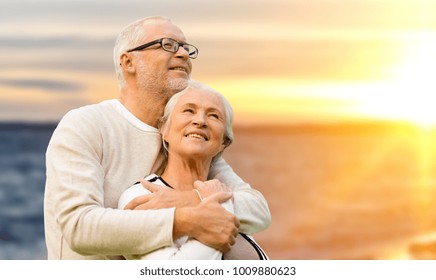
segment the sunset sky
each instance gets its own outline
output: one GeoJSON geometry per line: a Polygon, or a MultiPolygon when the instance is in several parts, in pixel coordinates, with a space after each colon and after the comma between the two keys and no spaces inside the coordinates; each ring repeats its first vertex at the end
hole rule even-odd
{"type": "Polygon", "coordinates": [[[141,1],[137,0],[80,0],[70,1],[48,0],[3,0],[0,4],[0,120],[57,121],[70,109],[118,96],[112,61],[112,50],[116,36],[130,22],[149,15],[162,15],[170,17],[184,32],[189,42],[199,47],[199,56],[194,62],[193,78],[209,84],[226,95],[236,110],[236,120],[240,122],[280,121],[285,122],[311,122],[344,120],[366,118],[401,119],[415,121],[423,124],[436,123],[436,112],[433,100],[436,93],[436,0],[268,0],[175,1],[171,0],[141,1]]]}

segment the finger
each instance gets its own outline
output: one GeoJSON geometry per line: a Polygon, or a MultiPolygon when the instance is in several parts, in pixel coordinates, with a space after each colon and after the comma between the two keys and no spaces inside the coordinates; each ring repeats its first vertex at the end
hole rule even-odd
{"type": "Polygon", "coordinates": [[[156,192],[162,187],[158,186],[160,185],[154,184],[144,179],[140,179],[140,181],[143,187],[150,191],[152,193],[156,192]]]}
{"type": "Polygon", "coordinates": [[[236,240],[234,236],[231,236],[229,242],[229,243],[232,247],[236,242],[236,240]]]}
{"type": "Polygon", "coordinates": [[[222,184],[220,183],[222,182],[217,179],[212,179],[207,182],[210,182],[212,184],[216,184],[217,185],[222,184]]]}
{"type": "Polygon", "coordinates": [[[233,194],[230,192],[220,192],[213,194],[204,199],[203,202],[210,202],[208,201],[222,203],[228,200],[233,197],[233,194]]]}
{"type": "Polygon", "coordinates": [[[222,248],[219,249],[222,253],[226,253],[230,251],[231,247],[231,245],[227,243],[228,244],[226,244],[220,247],[222,248]]]}
{"type": "Polygon", "coordinates": [[[136,210],[148,210],[152,209],[152,207],[148,205],[150,204],[147,202],[145,203],[143,203],[138,205],[133,209],[136,210]]]}
{"type": "Polygon", "coordinates": [[[239,219],[235,217],[235,225],[238,230],[240,226],[240,222],[239,219]]]}
{"type": "Polygon", "coordinates": [[[224,183],[221,183],[221,187],[225,190],[229,192],[233,191],[232,190],[231,188],[224,183]]]}
{"type": "Polygon", "coordinates": [[[124,208],[126,210],[131,210],[135,209],[140,205],[147,203],[151,198],[150,195],[141,195],[143,196],[139,196],[133,199],[129,202],[128,202],[124,208]]]}

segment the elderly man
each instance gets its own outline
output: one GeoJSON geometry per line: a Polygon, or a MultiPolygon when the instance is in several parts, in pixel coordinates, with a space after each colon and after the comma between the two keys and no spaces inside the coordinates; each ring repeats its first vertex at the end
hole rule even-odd
{"type": "MultiPolygon", "coordinates": [[[[67,113],[56,128],[48,147],[46,157],[47,175],[44,206],[46,240],[49,259],[110,259],[120,255],[143,254],[171,244],[179,236],[190,236],[209,246],[226,253],[234,243],[237,230],[247,233],[263,230],[270,224],[270,213],[266,202],[262,195],[240,179],[223,159],[218,160],[208,176],[219,180],[233,189],[234,216],[218,205],[232,196],[224,192],[217,199],[200,202],[197,192],[192,191],[178,192],[149,185],[144,186],[154,192],[131,205],[131,209],[145,209],[140,211],[116,210],[119,197],[122,192],[145,175],[156,172],[162,167],[163,157],[160,152],[161,137],[156,126],[166,103],[171,96],[188,85],[192,66],[191,61],[198,53],[197,48],[187,43],[183,32],[168,19],[161,17],[149,17],[130,24],[118,36],[114,50],[114,60],[120,91],[119,98],[75,109],[67,113]]],[[[197,188],[207,196],[207,181],[197,188]]]]}

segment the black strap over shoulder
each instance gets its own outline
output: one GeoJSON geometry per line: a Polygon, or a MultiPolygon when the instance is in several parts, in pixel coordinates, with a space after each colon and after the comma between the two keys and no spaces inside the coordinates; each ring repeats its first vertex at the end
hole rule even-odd
{"type": "Polygon", "coordinates": [[[266,260],[269,258],[266,255],[266,254],[262,248],[251,238],[247,235],[243,233],[238,233],[245,239],[255,248],[259,256],[259,260],[266,260]]]}

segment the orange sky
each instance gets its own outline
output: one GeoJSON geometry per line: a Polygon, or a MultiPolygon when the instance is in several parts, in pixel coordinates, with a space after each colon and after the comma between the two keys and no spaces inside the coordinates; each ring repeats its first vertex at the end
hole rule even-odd
{"type": "Polygon", "coordinates": [[[70,109],[109,98],[117,98],[117,88],[112,68],[111,54],[116,34],[127,24],[141,17],[158,14],[168,16],[183,29],[189,41],[200,49],[200,57],[194,61],[193,78],[209,84],[227,96],[236,110],[236,121],[307,121],[346,120],[352,118],[374,118],[404,119],[425,123],[436,123],[436,115],[429,105],[436,90],[434,79],[436,60],[436,0],[346,0],[330,1],[272,0],[267,2],[258,0],[203,2],[190,0],[182,2],[170,0],[158,1],[109,1],[96,0],[65,2],[50,0],[32,0],[22,1],[4,0],[0,12],[0,120],[57,120],[70,109]]]}

